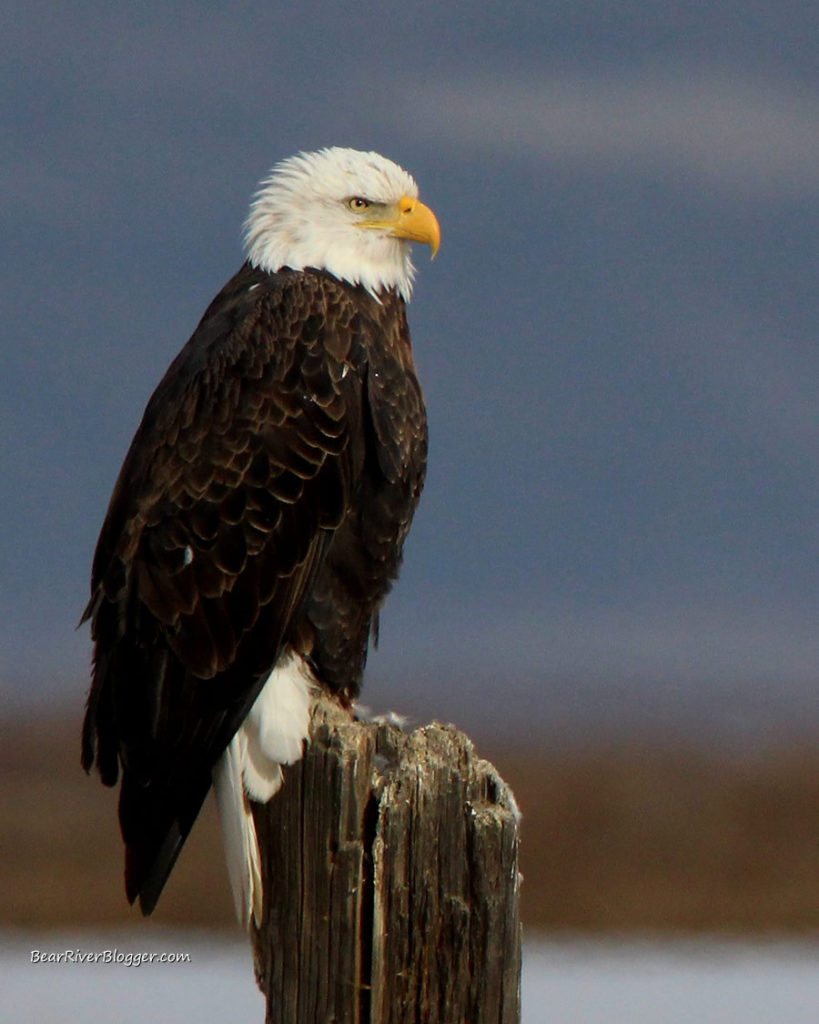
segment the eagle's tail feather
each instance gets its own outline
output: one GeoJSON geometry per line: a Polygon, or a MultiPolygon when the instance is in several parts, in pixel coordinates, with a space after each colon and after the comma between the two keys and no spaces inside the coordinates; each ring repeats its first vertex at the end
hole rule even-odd
{"type": "Polygon", "coordinates": [[[316,683],[312,674],[302,659],[288,651],[272,671],[243,724],[234,736],[213,770],[213,778],[228,870],[237,916],[242,926],[248,926],[252,917],[258,927],[261,923],[263,904],[260,851],[250,801],[265,803],[277,793],[283,782],[282,765],[291,764],[300,758],[309,735],[309,727],[316,683]]]}
{"type": "Polygon", "coordinates": [[[237,917],[242,927],[248,927],[252,916],[257,928],[261,923],[263,900],[260,851],[249,799],[244,789],[243,776],[244,751],[246,743],[243,729],[240,729],[213,769],[213,780],[228,872],[237,917]]]}

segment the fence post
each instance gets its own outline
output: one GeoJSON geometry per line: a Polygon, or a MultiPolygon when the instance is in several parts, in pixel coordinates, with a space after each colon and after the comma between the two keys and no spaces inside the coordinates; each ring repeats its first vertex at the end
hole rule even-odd
{"type": "Polygon", "coordinates": [[[301,762],[287,770],[284,788],[268,805],[254,807],[263,863],[265,910],[262,924],[252,935],[258,983],[267,998],[267,1024],[518,1024],[520,976],[518,814],[511,792],[489,763],[478,758],[469,739],[453,727],[434,723],[408,733],[391,723],[354,721],[348,712],[325,699],[314,714],[310,746],[301,762]]]}

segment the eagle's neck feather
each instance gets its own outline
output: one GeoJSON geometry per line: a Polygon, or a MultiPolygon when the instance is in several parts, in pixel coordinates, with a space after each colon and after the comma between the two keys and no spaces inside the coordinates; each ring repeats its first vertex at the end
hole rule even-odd
{"type": "Polygon", "coordinates": [[[288,232],[283,225],[255,223],[263,220],[262,213],[248,220],[248,258],[251,264],[272,274],[286,266],[298,271],[310,268],[326,271],[340,280],[363,287],[375,297],[392,290],[408,301],[411,294],[414,271],[408,242],[381,233],[365,229],[356,229],[355,244],[351,245],[348,237],[326,232],[302,230],[298,235],[288,232]]]}

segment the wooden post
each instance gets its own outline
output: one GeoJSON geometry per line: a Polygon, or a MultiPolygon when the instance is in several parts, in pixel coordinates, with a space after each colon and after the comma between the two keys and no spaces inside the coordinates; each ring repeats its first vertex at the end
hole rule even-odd
{"type": "Polygon", "coordinates": [[[284,788],[268,805],[254,807],[263,861],[265,908],[262,926],[252,934],[258,982],[267,999],[267,1024],[515,1024],[519,1021],[520,946],[517,811],[512,794],[491,765],[476,756],[471,741],[453,727],[435,723],[408,733],[393,724],[357,721],[331,701],[322,702],[314,715],[309,749],[301,762],[287,770],[284,788]]]}

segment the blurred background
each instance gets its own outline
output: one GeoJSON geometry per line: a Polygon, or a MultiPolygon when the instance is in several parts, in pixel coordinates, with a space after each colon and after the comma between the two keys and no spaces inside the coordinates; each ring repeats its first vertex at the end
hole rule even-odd
{"type": "MultiPolygon", "coordinates": [[[[413,172],[442,225],[444,245],[433,265],[422,251],[410,320],[431,423],[429,480],[366,679],[364,699],[374,710],[455,721],[514,786],[523,810],[524,918],[540,994],[523,1020],[596,1020],[580,982],[558,1018],[549,964],[599,965],[588,942],[616,951],[653,937],[611,971],[620,978],[669,937],[747,944],[771,967],[770,937],[802,954],[819,927],[819,737],[817,594],[819,117],[818,8],[801,0],[652,4],[641,1],[490,3],[65,3],[35,1],[2,15],[2,301],[0,719],[0,925],[23,1009],[35,1005],[19,951],[38,935],[99,935],[114,927],[149,949],[163,934],[236,937],[211,809],[197,828],[155,917],[142,923],[123,900],[115,797],[80,772],[77,746],[91,651],[87,629],[74,630],[87,599],[90,559],[116,474],[149,395],[212,297],[241,263],[241,227],[253,189],[274,162],[299,150],[337,144],[381,151],[413,172]]],[[[803,1020],[784,1000],[801,989],[790,979],[773,992],[780,1019],[803,1020]]],[[[235,986],[257,1001],[248,967],[235,986]]],[[[641,1020],[634,988],[626,1020],[641,1020]]],[[[111,980],[86,974],[96,994],[111,980]]],[[[192,994],[178,993],[183,1020],[192,994]]]]}

